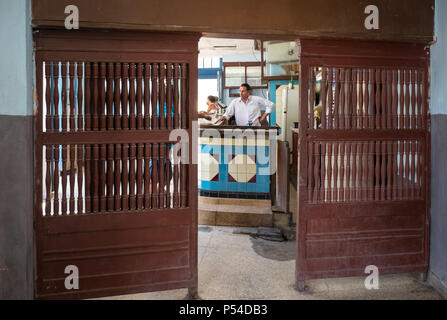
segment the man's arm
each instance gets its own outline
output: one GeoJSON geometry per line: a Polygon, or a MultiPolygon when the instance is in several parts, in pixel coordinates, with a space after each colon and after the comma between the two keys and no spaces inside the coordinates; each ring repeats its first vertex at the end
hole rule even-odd
{"type": "Polygon", "coordinates": [[[226,119],[229,120],[230,118],[234,116],[235,110],[234,104],[235,103],[231,102],[227,109],[225,114],[221,116],[222,117],[218,120],[222,120],[226,119]]]}
{"type": "Polygon", "coordinates": [[[261,98],[260,97],[258,98],[262,100],[261,101],[266,107],[265,113],[259,118],[260,123],[261,122],[265,120],[268,115],[272,113],[272,112],[276,106],[274,103],[267,99],[261,98]]]}

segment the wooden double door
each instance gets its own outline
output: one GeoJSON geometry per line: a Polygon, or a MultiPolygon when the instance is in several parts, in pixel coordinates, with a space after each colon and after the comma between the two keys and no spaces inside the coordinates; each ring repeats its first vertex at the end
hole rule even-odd
{"type": "Polygon", "coordinates": [[[36,76],[38,101],[35,126],[35,195],[36,283],[35,296],[40,299],[63,298],[86,298],[179,288],[189,288],[192,295],[197,294],[197,193],[197,167],[187,161],[177,161],[178,156],[191,159],[192,144],[174,154],[175,141],[170,137],[173,130],[183,129],[191,136],[197,90],[197,54],[198,34],[186,34],[37,30],[34,36],[36,47],[36,76]]]}

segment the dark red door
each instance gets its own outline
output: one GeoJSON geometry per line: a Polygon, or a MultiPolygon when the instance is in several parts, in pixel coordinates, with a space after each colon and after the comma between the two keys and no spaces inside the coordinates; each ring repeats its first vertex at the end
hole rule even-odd
{"type": "Polygon", "coordinates": [[[41,30],[35,33],[38,106],[36,118],[35,173],[35,232],[37,255],[36,298],[86,298],[188,287],[193,295],[197,290],[197,166],[172,161],[174,141],[169,138],[172,129],[184,129],[191,134],[197,90],[197,44],[200,36],[193,34],[168,34],[154,33],[53,31],[41,30]],[[73,288],[74,280],[70,277],[67,285],[67,277],[75,275],[73,267],[78,272],[79,288],[73,288]]]}
{"type": "Polygon", "coordinates": [[[301,119],[299,135],[298,196],[299,210],[297,231],[298,251],[296,269],[297,287],[302,287],[305,279],[364,275],[366,266],[376,265],[380,273],[427,272],[429,252],[429,190],[430,182],[428,89],[429,51],[422,45],[377,42],[301,40],[300,45],[300,105],[301,119]],[[322,109],[321,126],[317,126],[314,110],[318,98],[322,109]]]}

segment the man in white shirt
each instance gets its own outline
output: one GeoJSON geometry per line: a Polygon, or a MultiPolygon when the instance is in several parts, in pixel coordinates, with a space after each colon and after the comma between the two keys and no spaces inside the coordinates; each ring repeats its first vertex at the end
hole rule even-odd
{"type": "Polygon", "coordinates": [[[272,112],[275,107],[275,104],[268,100],[260,97],[255,96],[251,96],[251,88],[249,84],[242,84],[240,87],[240,98],[233,100],[228,107],[226,113],[218,120],[230,119],[234,114],[236,121],[236,126],[255,126],[260,127],[262,123],[266,118],[272,112]],[[265,112],[261,117],[261,107],[266,106],[265,112]]]}

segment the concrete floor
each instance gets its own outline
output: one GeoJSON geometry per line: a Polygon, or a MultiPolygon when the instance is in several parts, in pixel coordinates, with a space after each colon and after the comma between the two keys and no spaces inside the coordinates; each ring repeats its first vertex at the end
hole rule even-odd
{"type": "MultiPolygon", "coordinates": [[[[380,289],[370,291],[364,288],[365,277],[317,280],[308,281],[309,290],[301,294],[294,289],[295,255],[295,242],[272,242],[246,235],[233,233],[239,228],[199,226],[199,295],[201,299],[210,300],[238,300],[253,299],[276,300],[302,300],[371,299],[439,300],[443,298],[430,287],[418,281],[414,275],[386,275],[380,276],[380,289]]],[[[186,289],[157,292],[102,298],[108,300],[118,299],[166,300],[179,300],[184,299],[187,293],[186,289]]]]}

